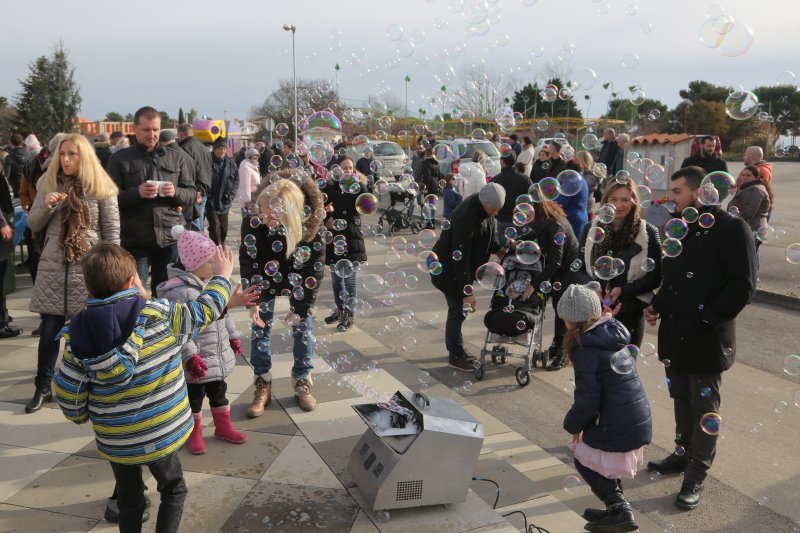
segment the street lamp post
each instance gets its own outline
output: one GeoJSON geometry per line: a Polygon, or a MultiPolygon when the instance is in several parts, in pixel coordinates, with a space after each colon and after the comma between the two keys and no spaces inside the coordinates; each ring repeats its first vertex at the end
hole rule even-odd
{"type": "Polygon", "coordinates": [[[297,150],[298,142],[298,130],[299,126],[298,121],[297,94],[296,58],[295,37],[296,28],[294,25],[284,24],[283,29],[292,33],[292,48],[293,70],[293,101],[294,103],[293,108],[294,114],[293,118],[294,126],[294,142],[295,150],[297,150]]]}
{"type": "Polygon", "coordinates": [[[339,88],[338,79],[338,73],[340,69],[340,66],[337,62],[334,67],[335,73],[336,97],[338,103],[339,88]]]}
{"type": "Polygon", "coordinates": [[[408,83],[412,81],[411,75],[405,75],[405,117],[406,125],[405,123],[406,137],[406,149],[409,150],[409,157],[410,155],[409,128],[408,101],[408,83]]]}

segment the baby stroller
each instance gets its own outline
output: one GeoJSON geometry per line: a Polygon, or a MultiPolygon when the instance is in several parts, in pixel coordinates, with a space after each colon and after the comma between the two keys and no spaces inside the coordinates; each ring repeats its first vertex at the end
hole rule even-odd
{"type": "Polygon", "coordinates": [[[423,221],[415,220],[411,220],[408,214],[409,210],[409,205],[413,205],[416,195],[416,190],[412,188],[410,190],[403,182],[396,182],[388,184],[388,190],[390,197],[390,207],[382,209],[378,222],[382,225],[386,224],[389,236],[399,230],[409,229],[415,234],[419,233],[423,228],[423,221]],[[397,204],[401,205],[401,209],[394,209],[397,204]]]}
{"type": "Polygon", "coordinates": [[[488,328],[484,344],[474,370],[476,380],[482,380],[485,374],[486,356],[491,355],[492,364],[505,365],[507,357],[514,357],[523,359],[523,366],[516,368],[515,375],[518,384],[523,387],[530,383],[530,373],[537,360],[547,356],[547,352],[541,352],[543,322],[546,297],[538,288],[537,275],[543,268],[543,258],[531,265],[522,264],[515,256],[514,251],[510,250],[504,257],[501,263],[506,275],[504,286],[494,294],[491,303],[491,308],[484,317],[484,324],[488,328]],[[536,288],[527,300],[522,300],[525,289],[530,283],[536,288]],[[524,348],[524,353],[511,353],[510,348],[514,346],[524,348]]]}

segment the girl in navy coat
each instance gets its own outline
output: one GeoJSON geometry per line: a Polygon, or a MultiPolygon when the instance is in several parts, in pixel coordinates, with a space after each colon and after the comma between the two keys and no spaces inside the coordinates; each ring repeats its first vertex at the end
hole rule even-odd
{"type": "Polygon", "coordinates": [[[650,407],[636,369],[636,361],[628,350],[630,335],[624,325],[612,317],[608,308],[604,314],[598,296],[599,284],[593,282],[586,286],[576,284],[568,286],[558,305],[558,314],[566,322],[568,331],[564,341],[564,349],[575,370],[574,402],[564,420],[564,429],[573,435],[571,447],[576,468],[595,494],[607,505],[605,510],[586,509],[583,516],[589,523],[584,527],[590,532],[624,532],[638,530],[630,505],[624,496],[620,478],[633,479],[639,466],[643,464],[644,446],[650,442],[652,435],[652,423],[650,407]]]}

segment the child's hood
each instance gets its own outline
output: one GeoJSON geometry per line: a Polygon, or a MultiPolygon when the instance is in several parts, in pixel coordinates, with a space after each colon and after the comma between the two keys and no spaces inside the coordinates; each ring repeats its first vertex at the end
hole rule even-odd
{"type": "Polygon", "coordinates": [[[202,291],[205,285],[198,277],[191,273],[178,268],[171,263],[167,268],[168,279],[157,286],[156,291],[157,296],[161,298],[169,298],[169,293],[175,289],[187,287],[197,289],[198,292],[202,291]]]}
{"type": "Polygon", "coordinates": [[[605,350],[617,351],[629,344],[630,340],[630,334],[623,324],[615,319],[605,317],[600,319],[581,336],[581,343],[585,348],[594,347],[605,350]]]}

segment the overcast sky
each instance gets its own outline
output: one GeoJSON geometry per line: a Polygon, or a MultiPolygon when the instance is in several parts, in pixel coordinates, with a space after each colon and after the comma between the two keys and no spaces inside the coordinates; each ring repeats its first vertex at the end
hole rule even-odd
{"type": "MultiPolygon", "coordinates": [[[[609,81],[619,88],[640,84],[647,95],[673,106],[679,100],[678,91],[696,78],[744,89],[775,82],[784,70],[800,74],[798,24],[800,4],[797,0],[730,0],[721,4],[734,21],[723,47],[731,48],[745,23],[753,29],[753,45],[741,56],[727,57],[697,39],[708,12],[720,3],[702,0],[487,0],[478,0],[334,1],[326,0],[232,0],[225,2],[204,0],[172,2],[145,0],[112,2],[93,0],[74,2],[45,0],[37,2],[2,2],[0,95],[13,98],[34,57],[47,53],[60,37],[70,52],[83,99],[82,116],[100,120],[108,111],[131,112],[143,105],[151,105],[175,115],[181,106],[215,118],[243,116],[277,87],[278,79],[292,78],[291,35],[280,28],[285,21],[296,25],[298,77],[334,79],[334,64],[339,63],[340,96],[363,100],[383,87],[391,88],[399,102],[404,98],[404,75],[414,78],[409,87],[410,109],[415,109],[441,85],[433,74],[484,59],[494,73],[511,76],[521,84],[536,80],[536,74],[575,43],[570,65],[574,72],[589,67],[598,73],[590,116],[602,114],[609,93],[600,86],[609,81]],[[401,44],[388,40],[388,29],[401,36],[392,23],[403,27],[401,44]],[[363,54],[359,67],[347,63],[353,53],[363,54]],[[630,69],[622,62],[636,53],[639,63],[630,69]],[[477,35],[467,35],[468,22],[477,22],[477,35]],[[454,13],[460,4],[466,4],[463,13],[454,13]],[[411,51],[407,41],[413,38],[417,43],[411,51]],[[457,57],[451,51],[466,46],[457,57]]],[[[580,91],[576,95],[585,115],[587,103],[580,91]]]]}

